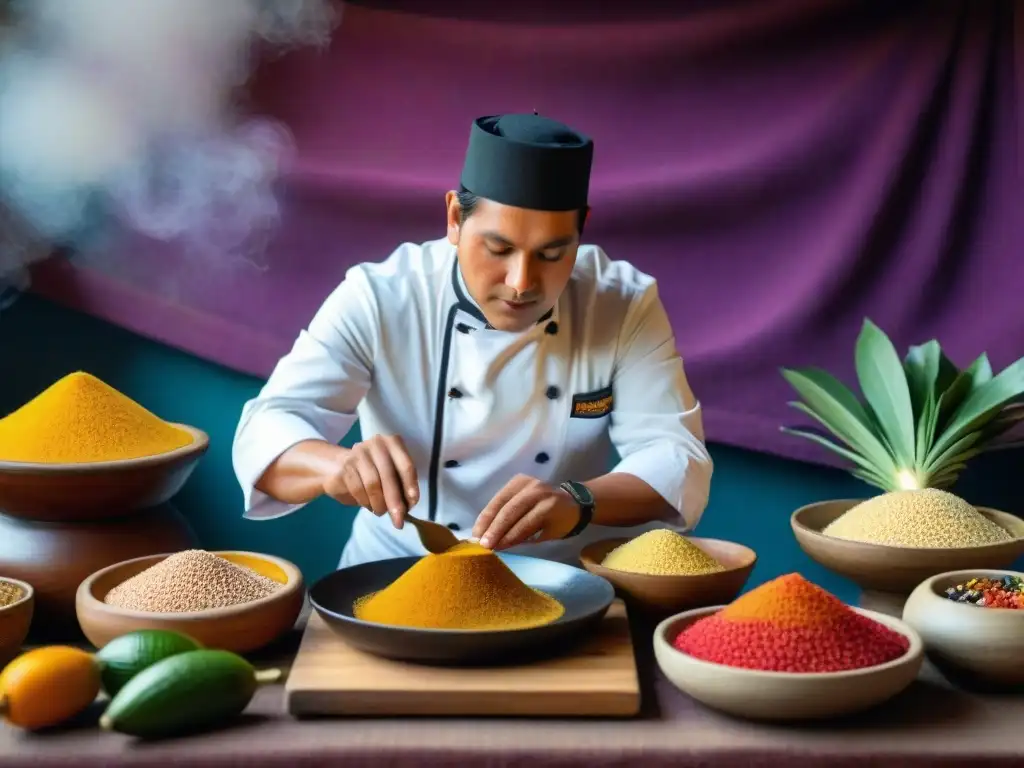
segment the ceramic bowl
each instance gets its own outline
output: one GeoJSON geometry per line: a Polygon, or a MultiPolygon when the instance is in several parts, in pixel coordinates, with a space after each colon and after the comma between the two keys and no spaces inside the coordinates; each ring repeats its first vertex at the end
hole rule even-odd
{"type": "Polygon", "coordinates": [[[957,548],[926,548],[900,547],[851,541],[824,535],[821,530],[863,500],[854,499],[820,502],[801,507],[791,515],[791,527],[801,549],[820,565],[851,580],[863,589],[907,595],[925,579],[943,572],[972,568],[1009,568],[1024,552],[1024,520],[1004,512],[982,507],[977,508],[979,512],[1009,531],[1016,537],[1010,541],[982,546],[957,548]]]}
{"type": "Polygon", "coordinates": [[[881,704],[909,687],[918,676],[923,660],[923,644],[919,634],[899,619],[858,608],[854,610],[906,636],[910,642],[909,650],[900,659],[865,669],[828,673],[800,673],[768,672],[731,667],[699,660],[672,647],[672,642],[679,632],[696,621],[720,611],[724,605],[691,610],[665,619],[655,629],[653,642],[656,660],[663,674],[681,691],[711,708],[742,718],[769,721],[819,720],[853,714],[881,704]]]}
{"type": "Polygon", "coordinates": [[[133,559],[104,568],[85,579],[77,590],[76,609],[79,623],[87,639],[98,648],[118,636],[141,629],[164,629],[186,634],[206,647],[245,653],[265,647],[292,629],[302,609],[305,596],[304,579],[299,569],[292,563],[272,555],[234,551],[218,551],[213,553],[239,565],[247,567],[284,584],[283,588],[271,595],[242,605],[184,613],[155,613],[126,610],[106,604],[103,600],[112,588],[165,559],[168,554],[133,559]]]}
{"type": "Polygon", "coordinates": [[[209,446],[208,434],[189,425],[175,424],[193,435],[192,443],[174,451],[136,459],[78,464],[39,464],[0,461],[0,509],[9,515],[38,521],[59,522],[97,519],[123,515],[137,510],[159,505],[169,500],[180,491],[209,446]]]}
{"type": "Polygon", "coordinates": [[[79,641],[81,636],[76,614],[76,591],[83,580],[100,569],[130,559],[197,547],[197,539],[187,520],[169,503],[159,507],[139,511],[123,518],[59,523],[31,521],[0,514],[0,574],[31,583],[35,589],[35,606],[30,641],[43,643],[79,641]]]}
{"type": "Polygon", "coordinates": [[[28,634],[32,620],[34,608],[34,591],[32,586],[26,582],[6,577],[0,577],[0,581],[19,587],[23,593],[16,602],[0,608],[0,670],[18,654],[28,634]]]}
{"type": "Polygon", "coordinates": [[[689,541],[702,549],[725,566],[726,570],[714,573],[693,575],[655,575],[626,572],[605,567],[600,563],[613,549],[630,540],[624,537],[592,542],[581,551],[580,562],[584,569],[609,581],[631,609],[651,615],[662,616],[693,608],[730,603],[742,590],[756,563],[757,557],[754,551],[740,544],[722,540],[694,537],[687,537],[689,541]]]}
{"type": "Polygon", "coordinates": [[[1007,575],[1024,577],[1024,573],[1004,570],[973,569],[943,573],[924,580],[911,594],[904,607],[903,619],[921,635],[928,656],[942,672],[958,683],[979,683],[984,687],[1024,688],[1024,610],[989,608],[957,603],[943,596],[946,588],[967,582],[972,577],[1000,578],[1007,575]]]}

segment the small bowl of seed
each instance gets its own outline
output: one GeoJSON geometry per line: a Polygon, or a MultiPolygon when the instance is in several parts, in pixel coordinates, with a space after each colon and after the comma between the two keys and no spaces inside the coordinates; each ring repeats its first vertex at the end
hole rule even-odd
{"type": "Polygon", "coordinates": [[[956,686],[979,691],[1024,693],[1024,571],[970,569],[942,573],[924,580],[910,595],[903,610],[903,620],[922,636],[928,656],[942,673],[956,686]]]}
{"type": "Polygon", "coordinates": [[[306,589],[301,571],[289,561],[268,554],[234,551],[193,550],[136,558],[112,565],[95,572],[81,583],[76,594],[76,613],[83,633],[94,646],[101,647],[116,637],[142,629],[174,630],[189,636],[206,647],[246,653],[265,647],[292,630],[303,607],[306,589]]]}
{"type": "Polygon", "coordinates": [[[26,582],[5,577],[0,577],[0,669],[17,655],[29,632],[34,611],[34,591],[32,586],[26,582]]]}
{"type": "Polygon", "coordinates": [[[756,564],[757,556],[753,550],[738,543],[716,539],[685,536],[671,529],[655,528],[631,539],[616,538],[593,542],[585,547],[580,554],[580,562],[584,569],[609,581],[631,609],[652,617],[661,617],[687,610],[729,603],[742,591],[756,564]]]}

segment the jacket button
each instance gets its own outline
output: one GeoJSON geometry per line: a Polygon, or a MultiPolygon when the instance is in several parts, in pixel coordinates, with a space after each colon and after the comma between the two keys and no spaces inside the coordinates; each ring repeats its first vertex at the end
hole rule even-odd
{"type": "Polygon", "coordinates": [[[448,392],[448,398],[460,398],[464,395],[458,388],[452,387],[448,392]]]}
{"type": "Polygon", "coordinates": [[[536,455],[535,460],[537,463],[542,464],[548,462],[550,458],[546,452],[541,452],[536,455]]]}
{"type": "Polygon", "coordinates": [[[553,335],[557,334],[558,330],[558,324],[554,321],[550,321],[545,327],[545,334],[553,335]]]}
{"type": "Polygon", "coordinates": [[[454,468],[459,466],[459,461],[452,459],[448,459],[450,460],[445,461],[444,466],[447,468],[454,468]]]}
{"type": "Polygon", "coordinates": [[[547,388],[546,393],[547,398],[552,400],[556,400],[560,395],[560,391],[558,387],[552,385],[547,388]]]}
{"type": "Polygon", "coordinates": [[[458,331],[464,334],[468,334],[473,329],[465,323],[460,323],[455,326],[458,331]]]}
{"type": "Polygon", "coordinates": [[[460,526],[456,523],[452,522],[447,524],[447,528],[453,531],[457,531],[460,530],[460,526]]]}

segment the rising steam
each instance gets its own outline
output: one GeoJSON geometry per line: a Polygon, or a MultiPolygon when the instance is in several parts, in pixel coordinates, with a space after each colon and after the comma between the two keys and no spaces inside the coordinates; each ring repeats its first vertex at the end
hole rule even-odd
{"type": "Polygon", "coordinates": [[[117,229],[176,243],[207,258],[250,258],[279,217],[273,182],[292,144],[287,128],[270,120],[239,114],[237,97],[259,55],[296,46],[325,46],[340,16],[340,4],[331,0],[13,0],[0,3],[0,21],[8,17],[0,35],[0,281],[19,286],[25,283],[24,267],[60,247],[85,250],[117,229]]]}

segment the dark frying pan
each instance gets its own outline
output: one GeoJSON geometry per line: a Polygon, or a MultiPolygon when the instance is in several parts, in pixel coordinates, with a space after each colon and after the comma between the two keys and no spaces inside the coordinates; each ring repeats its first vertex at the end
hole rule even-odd
{"type": "Polygon", "coordinates": [[[388,586],[418,561],[419,557],[405,557],[365,563],[339,570],[316,582],[309,591],[311,605],[332,630],[352,646],[367,653],[392,659],[439,665],[465,665],[515,663],[565,652],[567,646],[595,631],[614,598],[614,589],[608,581],[574,566],[526,556],[498,553],[500,557],[524,583],[559,600],[566,607],[563,616],[550,624],[526,629],[476,631],[472,630],[425,629],[380,624],[359,620],[353,616],[353,604],[360,597],[388,586]]]}

